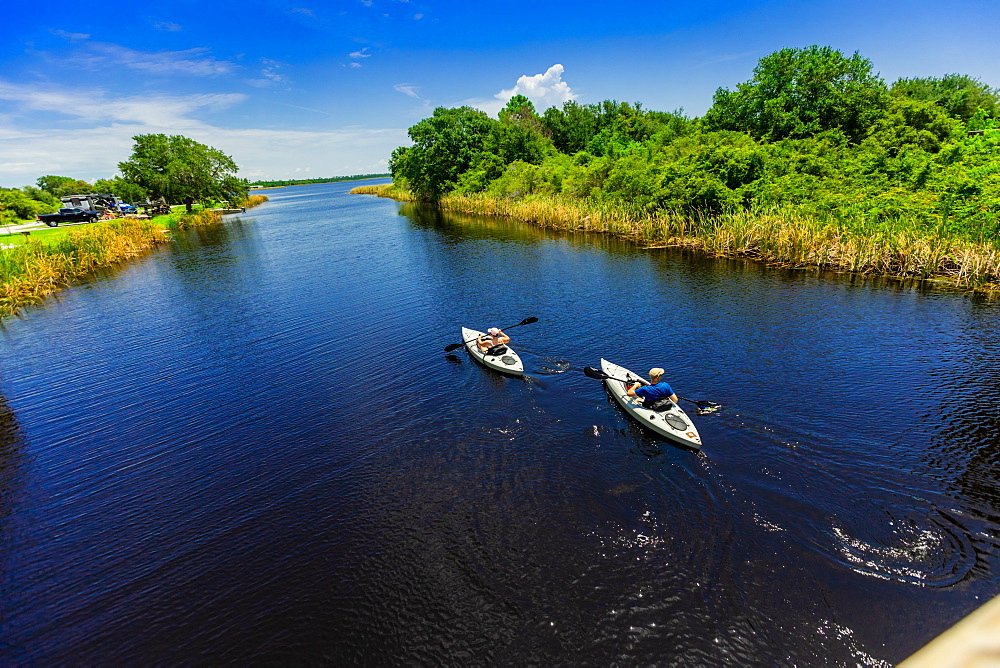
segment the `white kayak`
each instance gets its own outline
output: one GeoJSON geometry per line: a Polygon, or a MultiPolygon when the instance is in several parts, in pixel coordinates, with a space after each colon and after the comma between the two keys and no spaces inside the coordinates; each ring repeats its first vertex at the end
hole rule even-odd
{"type": "Polygon", "coordinates": [[[643,426],[672,441],[694,449],[701,450],[701,438],[696,428],[685,412],[675,402],[670,402],[668,408],[661,410],[654,410],[643,407],[641,398],[627,395],[624,380],[645,380],[642,376],[601,358],[601,369],[609,378],[605,378],[603,382],[618,404],[632,417],[643,426]]]}
{"type": "Polygon", "coordinates": [[[465,346],[474,359],[487,367],[510,375],[521,376],[524,372],[523,363],[517,354],[509,345],[505,345],[506,351],[498,355],[484,354],[477,345],[478,338],[486,334],[482,332],[462,327],[462,339],[465,343],[465,346]]]}

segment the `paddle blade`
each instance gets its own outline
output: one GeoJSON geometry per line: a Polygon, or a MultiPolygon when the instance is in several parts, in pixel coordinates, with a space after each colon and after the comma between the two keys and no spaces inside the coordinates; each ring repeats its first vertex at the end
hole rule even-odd
{"type": "Polygon", "coordinates": [[[538,322],[538,318],[536,317],[528,317],[519,323],[519,325],[523,325],[530,324],[537,322],[538,322]]]}
{"type": "Polygon", "coordinates": [[[444,350],[446,352],[450,352],[458,349],[462,347],[463,347],[464,344],[460,343],[454,343],[456,344],[451,344],[445,347],[444,350]]]}
{"type": "Polygon", "coordinates": [[[584,367],[584,374],[592,378],[602,380],[609,378],[607,374],[593,367],[584,367]]]}

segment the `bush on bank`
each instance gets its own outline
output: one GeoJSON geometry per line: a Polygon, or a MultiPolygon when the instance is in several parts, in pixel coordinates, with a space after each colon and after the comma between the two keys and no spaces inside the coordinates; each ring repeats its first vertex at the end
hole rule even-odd
{"type": "Polygon", "coordinates": [[[600,220],[612,232],[641,237],[644,241],[698,246],[715,253],[757,256],[768,261],[917,276],[949,275],[967,287],[987,289],[1000,279],[996,258],[1000,245],[1000,133],[995,126],[1000,107],[998,91],[966,75],[902,79],[889,86],[872,72],[871,63],[857,54],[847,56],[827,46],[783,50],[762,58],[750,80],[731,90],[718,89],[712,106],[702,118],[644,110],[641,105],[606,101],[588,106],[570,102],[539,115],[526,97],[514,96],[496,120],[473,108],[442,109],[410,128],[411,146],[397,148],[390,160],[394,183],[411,198],[474,211],[494,211],[568,228],[600,220]]]}

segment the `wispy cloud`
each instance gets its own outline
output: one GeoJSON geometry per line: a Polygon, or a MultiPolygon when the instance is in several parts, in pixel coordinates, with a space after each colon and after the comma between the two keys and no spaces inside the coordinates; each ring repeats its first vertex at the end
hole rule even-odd
{"type": "Polygon", "coordinates": [[[300,7],[296,7],[289,10],[292,13],[296,13],[305,15],[310,17],[314,17],[314,13],[311,9],[300,7]]]}
{"type": "Polygon", "coordinates": [[[249,79],[247,82],[251,85],[257,87],[266,87],[287,82],[287,77],[278,71],[285,65],[278,61],[262,58],[261,63],[260,77],[255,79],[249,79]]]}
{"type": "Polygon", "coordinates": [[[154,28],[161,31],[174,32],[181,31],[182,27],[178,24],[174,22],[164,21],[154,23],[154,28]]]}
{"type": "MultiPolygon", "coordinates": [[[[59,61],[92,70],[122,67],[158,75],[178,74],[209,77],[224,75],[234,72],[237,68],[234,63],[216,59],[208,55],[209,49],[202,47],[178,51],[145,52],[107,42],[86,42],[79,51],[67,57],[58,57],[59,61]]],[[[54,61],[57,57],[49,55],[54,61]]]]}
{"type": "Polygon", "coordinates": [[[416,91],[419,90],[419,87],[411,84],[397,84],[393,86],[396,91],[416,99],[421,99],[416,91]]]}
{"type": "Polygon", "coordinates": [[[169,128],[191,127],[199,122],[190,118],[190,114],[200,109],[219,110],[230,107],[244,100],[245,95],[223,93],[180,96],[160,95],[125,96],[110,96],[98,90],[89,90],[87,96],[80,96],[76,89],[49,87],[44,88],[0,81],[0,100],[6,100],[18,104],[22,112],[44,111],[57,113],[75,119],[92,123],[107,122],[169,128]]]}
{"type": "Polygon", "coordinates": [[[361,49],[350,53],[347,55],[351,60],[349,64],[349,68],[358,68],[362,67],[360,60],[371,57],[373,54],[367,52],[369,47],[365,47],[361,49]]]}
{"type": "Polygon", "coordinates": [[[62,30],[52,30],[51,33],[57,36],[62,37],[71,41],[78,41],[82,40],[89,39],[90,35],[82,33],[73,33],[62,30]]]}

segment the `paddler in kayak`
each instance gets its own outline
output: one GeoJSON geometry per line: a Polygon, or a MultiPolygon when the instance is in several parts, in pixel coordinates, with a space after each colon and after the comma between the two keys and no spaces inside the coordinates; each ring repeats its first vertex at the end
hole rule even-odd
{"type": "Polygon", "coordinates": [[[482,354],[499,355],[507,351],[505,345],[510,342],[510,338],[498,328],[493,327],[488,329],[488,333],[479,337],[477,344],[482,354]]]}
{"type": "Polygon", "coordinates": [[[656,410],[668,407],[670,402],[678,403],[678,398],[668,383],[662,380],[664,369],[657,367],[649,370],[650,384],[646,384],[641,379],[626,385],[626,391],[629,396],[641,398],[644,407],[656,410]]]}

